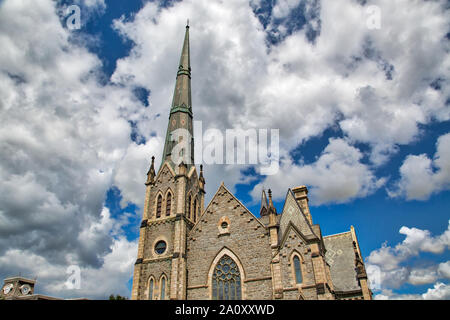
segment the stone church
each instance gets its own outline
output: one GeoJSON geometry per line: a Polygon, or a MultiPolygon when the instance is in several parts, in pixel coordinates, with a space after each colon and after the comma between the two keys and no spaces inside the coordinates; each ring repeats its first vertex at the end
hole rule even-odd
{"type": "Polygon", "coordinates": [[[176,165],[172,157],[175,141],[171,133],[180,128],[193,133],[193,118],[190,83],[191,75],[189,43],[189,26],[186,26],[183,48],[177,74],[162,160],[159,170],[155,171],[154,156],[147,174],[143,219],[141,224],[137,258],[134,268],[132,292],[132,299],[143,300],[188,299],[216,299],[221,300],[244,299],[371,299],[372,294],[370,290],[363,260],[354,228],[339,234],[323,236],[320,226],[314,223],[308,204],[308,189],[303,185],[287,190],[283,211],[278,213],[273,204],[270,190],[262,192],[259,217],[250,212],[222,183],[209,203],[205,208],[205,181],[201,164],[199,172],[193,162],[194,138],[187,145],[191,161],[181,162],[176,165]]]}

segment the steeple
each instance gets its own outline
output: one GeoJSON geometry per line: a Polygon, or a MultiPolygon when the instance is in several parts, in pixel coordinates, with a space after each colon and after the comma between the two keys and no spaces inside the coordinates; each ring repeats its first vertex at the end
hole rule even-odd
{"type": "Polygon", "coordinates": [[[194,162],[193,125],[193,120],[191,96],[191,74],[190,59],[189,36],[189,26],[187,23],[186,27],[184,41],[177,73],[175,87],[169,117],[169,122],[167,130],[164,149],[162,159],[163,164],[167,159],[174,169],[182,160],[189,169],[194,162]]]}

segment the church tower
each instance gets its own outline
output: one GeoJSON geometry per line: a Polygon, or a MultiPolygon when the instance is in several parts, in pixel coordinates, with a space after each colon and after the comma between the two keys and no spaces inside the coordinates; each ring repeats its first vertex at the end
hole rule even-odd
{"type": "Polygon", "coordinates": [[[205,182],[201,165],[198,175],[194,161],[193,118],[191,96],[191,77],[189,39],[189,26],[187,24],[170,112],[161,165],[157,173],[155,169],[154,156],[147,174],[145,199],[138,248],[138,254],[134,269],[132,292],[132,300],[147,300],[186,299],[187,276],[186,259],[187,235],[197,221],[204,208],[205,182]]]}

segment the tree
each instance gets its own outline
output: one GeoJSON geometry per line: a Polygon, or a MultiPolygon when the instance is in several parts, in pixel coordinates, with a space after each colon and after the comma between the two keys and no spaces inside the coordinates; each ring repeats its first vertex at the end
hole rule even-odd
{"type": "Polygon", "coordinates": [[[114,294],[112,294],[109,296],[109,300],[128,300],[128,297],[118,295],[114,296],[114,294]]]}

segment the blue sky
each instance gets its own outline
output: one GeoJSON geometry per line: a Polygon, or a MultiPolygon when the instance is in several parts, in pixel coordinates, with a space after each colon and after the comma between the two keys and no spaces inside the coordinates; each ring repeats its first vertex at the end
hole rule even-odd
{"type": "Polygon", "coordinates": [[[0,274],[3,278],[19,273],[38,278],[39,291],[55,296],[105,298],[114,292],[130,296],[132,266],[135,260],[146,172],[152,155],[160,159],[186,18],[190,18],[193,104],[194,116],[207,128],[224,129],[247,126],[280,129],[281,154],[280,173],[263,177],[251,166],[205,166],[208,202],[222,180],[253,213],[258,214],[260,186],[273,189],[276,208],[281,213],[287,188],[305,184],[309,187],[313,221],[320,224],[324,235],[344,232],[354,225],[366,264],[379,271],[380,287],[374,291],[378,298],[450,298],[450,227],[450,106],[449,9],[446,1],[359,1],[345,0],[340,7],[331,1],[308,0],[232,1],[223,4],[216,1],[37,1],[32,7],[16,0],[0,2],[0,34],[9,40],[0,58],[0,117],[7,125],[0,133],[0,146],[6,151],[0,159],[0,239],[0,274]],[[66,267],[73,264],[82,266],[82,288],[77,291],[65,289],[66,267]],[[68,30],[66,7],[72,4],[81,6],[81,29],[68,30]],[[373,5],[380,10],[380,27],[373,29],[367,28],[368,8],[373,5]],[[15,22],[6,17],[18,17],[15,22]]]}

